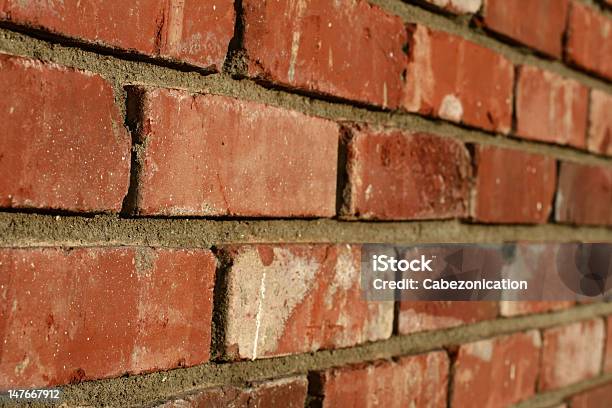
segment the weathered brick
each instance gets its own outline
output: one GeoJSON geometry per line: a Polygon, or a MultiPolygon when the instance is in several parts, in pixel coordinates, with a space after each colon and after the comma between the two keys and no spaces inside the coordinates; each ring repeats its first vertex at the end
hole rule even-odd
{"type": "Polygon", "coordinates": [[[138,373],[198,364],[208,361],[210,353],[212,300],[216,260],[209,250],[140,249],[128,248],[85,248],[75,249],[47,248],[43,249],[0,249],[0,290],[3,301],[0,307],[0,342],[4,345],[0,363],[0,389],[54,385],[83,380],[117,376],[126,373],[138,373]]]}
{"type": "Polygon", "coordinates": [[[90,0],[85,2],[74,0],[51,0],[43,2],[26,2],[18,0],[5,0],[0,6],[0,19],[81,40],[142,53],[147,55],[168,57],[208,68],[221,69],[234,31],[235,12],[232,0],[140,0],[128,3],[117,0],[90,0]]]}
{"type": "Polygon", "coordinates": [[[589,122],[590,124],[587,145],[589,150],[596,153],[612,156],[612,95],[600,90],[593,89],[591,92],[590,107],[590,113],[589,122]]]}
{"type": "Polygon", "coordinates": [[[471,169],[469,153],[463,144],[453,139],[420,133],[406,133],[398,131],[379,131],[371,129],[353,127],[350,132],[347,148],[347,185],[344,192],[345,203],[342,211],[344,215],[369,219],[426,219],[459,217],[467,214],[471,169]]]}
{"type": "Polygon", "coordinates": [[[562,41],[568,14],[569,0],[485,0],[484,13],[484,23],[486,27],[501,34],[551,56],[559,58],[562,54],[562,41]]]}
{"type": "Polygon", "coordinates": [[[530,66],[521,66],[518,77],[516,97],[517,135],[528,139],[573,146],[581,148],[586,147],[586,134],[588,115],[588,89],[575,80],[564,78],[554,73],[530,66]]]}
{"type": "Polygon", "coordinates": [[[606,323],[606,342],[603,369],[604,372],[612,372],[612,316],[608,316],[606,323]]]}
{"type": "Polygon", "coordinates": [[[418,301],[420,302],[402,301],[400,305],[398,316],[398,329],[401,334],[407,334],[422,331],[435,330],[469,324],[484,320],[496,318],[498,311],[498,307],[496,302],[477,301],[418,301]]]}
{"type": "Polygon", "coordinates": [[[337,97],[390,108],[395,108],[399,106],[403,83],[403,73],[407,64],[407,56],[403,49],[408,39],[402,20],[363,0],[340,0],[332,2],[328,0],[283,0],[272,2],[264,2],[257,0],[244,0],[242,4],[244,12],[244,47],[246,52],[248,74],[262,80],[292,87],[300,90],[337,97]]]}
{"type": "Polygon", "coordinates": [[[572,397],[571,396],[570,403],[571,408],[609,408],[612,397],[612,384],[609,383],[598,387],[590,389],[572,397]]]}
{"type": "Polygon", "coordinates": [[[0,207],[53,209],[80,212],[118,212],[128,188],[130,160],[130,139],[114,101],[112,87],[100,76],[30,59],[0,54],[0,81],[2,85],[2,96],[0,100],[0,121],[2,125],[0,138],[0,207]]]}
{"type": "Polygon", "coordinates": [[[569,162],[562,162],[559,177],[559,182],[556,201],[556,221],[561,222],[579,224],[604,225],[612,225],[612,179],[612,168],[600,166],[592,166],[569,162]]]}
{"type": "Polygon", "coordinates": [[[512,63],[502,56],[489,49],[448,33],[433,30],[421,25],[413,25],[408,28],[411,33],[409,52],[410,61],[407,73],[403,107],[412,112],[417,112],[476,127],[508,134],[511,127],[514,72],[512,63]]]}
{"type": "Polygon", "coordinates": [[[373,406],[372,402],[376,401],[376,406],[395,408],[403,407],[420,408],[441,408],[446,406],[449,361],[446,353],[439,351],[425,354],[403,357],[393,361],[381,361],[366,365],[359,365],[330,369],[311,378],[318,388],[318,396],[322,401],[322,407],[336,407],[345,406],[360,407],[373,406]]]}
{"type": "Polygon", "coordinates": [[[174,399],[156,406],[160,408],[207,408],[216,407],[221,408],[225,407],[240,408],[263,407],[274,407],[303,408],[306,399],[308,384],[306,377],[289,377],[263,382],[255,383],[248,387],[242,388],[230,386],[208,389],[174,399]]]}
{"type": "Polygon", "coordinates": [[[335,215],[337,154],[340,127],[333,122],[291,111],[259,103],[212,95],[192,95],[183,91],[163,89],[132,89],[130,97],[134,108],[130,115],[139,125],[140,165],[133,205],[135,213],[143,215],[214,215],[263,216],[330,216],[335,215]]]}
{"type": "Polygon", "coordinates": [[[481,8],[482,4],[482,0],[424,0],[429,3],[454,13],[461,14],[475,13],[481,8]]]}
{"type": "Polygon", "coordinates": [[[607,15],[601,14],[597,10],[578,1],[572,1],[570,9],[570,14],[568,30],[568,38],[566,52],[567,57],[570,62],[608,78],[612,78],[612,59],[608,56],[612,55],[612,19],[607,15]]]}
{"type": "Polygon", "coordinates": [[[500,314],[507,317],[530,314],[533,314],[566,309],[572,307],[575,303],[572,301],[502,301],[500,305],[500,314]]]}
{"type": "Polygon", "coordinates": [[[603,321],[599,319],[588,320],[545,330],[543,334],[543,346],[539,386],[542,391],[566,386],[596,376],[600,371],[602,362],[604,342],[604,328],[603,321]]]}
{"type": "Polygon", "coordinates": [[[359,246],[295,245],[255,245],[230,247],[223,250],[231,258],[232,266],[228,273],[227,320],[225,330],[226,353],[230,357],[251,359],[314,351],[320,349],[347,347],[368,341],[385,339],[391,335],[393,316],[393,302],[369,302],[363,299],[360,290],[360,250],[359,246]]]}
{"type": "Polygon", "coordinates": [[[556,161],[552,158],[517,150],[477,145],[475,149],[476,179],[474,196],[471,210],[474,220],[491,223],[546,223],[550,213],[556,182],[556,161]]]}
{"type": "Polygon", "coordinates": [[[455,407],[482,407],[495,408],[508,406],[532,396],[535,392],[541,343],[539,331],[532,331],[494,338],[460,345],[454,367],[452,400],[451,405],[455,407]]]}

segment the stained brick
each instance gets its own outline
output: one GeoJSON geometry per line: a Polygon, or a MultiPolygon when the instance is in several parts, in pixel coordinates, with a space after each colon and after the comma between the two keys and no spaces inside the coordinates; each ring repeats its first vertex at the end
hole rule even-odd
{"type": "Polygon", "coordinates": [[[608,408],[612,399],[612,384],[605,384],[605,385],[587,390],[575,396],[570,399],[571,408],[608,408]]]}
{"type": "Polygon", "coordinates": [[[608,316],[606,322],[606,341],[604,358],[603,371],[606,372],[612,372],[612,316],[608,316]]]}
{"type": "Polygon", "coordinates": [[[481,8],[482,4],[482,0],[424,0],[429,3],[454,13],[461,14],[475,13],[481,8]]]}
{"type": "Polygon", "coordinates": [[[421,301],[417,302],[403,301],[400,305],[398,317],[398,326],[400,334],[407,334],[415,332],[441,329],[474,323],[479,321],[496,318],[498,311],[497,303],[493,302],[465,301],[421,301]]]}
{"type": "Polygon", "coordinates": [[[587,143],[588,149],[593,152],[605,155],[612,156],[612,95],[600,90],[593,89],[591,92],[590,114],[589,121],[590,125],[587,143]]]}

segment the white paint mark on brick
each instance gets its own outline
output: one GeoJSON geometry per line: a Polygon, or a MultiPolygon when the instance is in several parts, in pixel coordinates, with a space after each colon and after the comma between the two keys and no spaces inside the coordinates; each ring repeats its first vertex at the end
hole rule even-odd
{"type": "Polygon", "coordinates": [[[454,95],[450,94],[444,97],[441,104],[439,111],[439,116],[444,119],[456,122],[460,122],[463,116],[463,107],[459,98],[454,95]]]}

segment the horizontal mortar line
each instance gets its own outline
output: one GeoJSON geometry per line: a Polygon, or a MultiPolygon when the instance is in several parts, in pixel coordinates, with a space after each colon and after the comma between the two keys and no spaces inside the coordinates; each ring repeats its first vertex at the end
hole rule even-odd
{"type": "MultiPolygon", "coordinates": [[[[124,59],[120,56],[100,55],[92,51],[70,46],[52,44],[44,40],[30,37],[22,33],[0,28],[0,50],[13,54],[45,60],[66,66],[98,73],[108,80],[114,85],[116,94],[122,94],[124,86],[137,85],[182,89],[195,93],[208,93],[228,96],[277,106],[336,121],[345,121],[363,123],[396,128],[414,132],[428,132],[447,137],[451,137],[466,143],[476,143],[523,150],[529,152],[586,164],[603,165],[612,165],[612,157],[599,156],[570,147],[550,144],[492,133],[410,113],[398,111],[388,112],[353,106],[348,102],[336,102],[303,95],[281,89],[271,89],[261,85],[250,79],[235,80],[226,74],[216,74],[204,75],[196,71],[186,71],[142,61],[124,59]]],[[[608,88],[612,95],[612,85],[608,88]]]]}
{"type": "Polygon", "coordinates": [[[445,243],[497,243],[522,241],[569,242],[573,241],[592,242],[612,242],[612,228],[598,227],[577,227],[559,224],[527,225],[488,225],[464,223],[457,220],[382,222],[345,221],[329,219],[302,220],[298,219],[262,220],[215,220],[199,218],[121,218],[111,215],[90,217],[76,216],[58,216],[32,213],[2,212],[0,216],[0,247],[39,247],[134,246],[208,248],[217,245],[248,243],[379,243],[402,244],[445,243]]]}
{"type": "Polygon", "coordinates": [[[529,399],[520,403],[514,405],[512,408],[551,408],[558,404],[562,404],[567,398],[586,390],[612,382],[612,373],[605,373],[596,377],[555,390],[540,393],[529,399]]]}
{"type": "Polygon", "coordinates": [[[90,381],[61,387],[65,401],[69,404],[125,405],[138,406],[166,399],[173,396],[206,388],[231,384],[238,385],[281,377],[304,374],[311,371],[318,371],[341,366],[427,352],[466,343],[533,329],[542,329],[608,315],[612,313],[612,303],[598,303],[580,306],[562,311],[493,320],[437,331],[418,333],[410,335],[394,336],[386,340],[353,347],[250,361],[219,363],[213,362],[188,368],[180,368],[168,371],[109,379],[90,381]]]}

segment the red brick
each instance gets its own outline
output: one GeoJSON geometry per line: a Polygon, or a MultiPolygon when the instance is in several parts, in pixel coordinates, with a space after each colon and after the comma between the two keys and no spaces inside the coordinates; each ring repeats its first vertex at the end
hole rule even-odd
{"type": "Polygon", "coordinates": [[[177,398],[157,406],[159,408],[219,408],[228,407],[237,408],[272,407],[303,408],[307,395],[308,383],[305,377],[291,377],[252,384],[253,386],[242,388],[230,386],[208,389],[177,398]]]}
{"type": "Polygon", "coordinates": [[[99,76],[25,58],[0,55],[0,81],[3,85],[0,101],[0,121],[3,125],[0,134],[0,207],[54,209],[83,212],[118,212],[128,188],[130,160],[130,137],[122,124],[123,120],[114,102],[113,90],[109,84],[99,76]]]}
{"type": "Polygon", "coordinates": [[[140,154],[141,166],[135,198],[135,211],[142,215],[215,215],[262,216],[335,216],[337,154],[339,134],[339,127],[333,122],[258,103],[211,95],[192,95],[183,91],[163,89],[141,91],[135,90],[130,96],[134,103],[140,103],[140,110],[132,113],[139,124],[140,154]]]}
{"type": "Polygon", "coordinates": [[[574,301],[503,301],[500,305],[500,315],[509,317],[521,315],[541,313],[566,309],[571,307],[574,305],[574,301]]]}
{"type": "Polygon", "coordinates": [[[543,346],[539,386],[542,391],[566,386],[595,376],[599,374],[602,362],[604,342],[604,326],[602,320],[594,319],[545,330],[543,334],[543,346]]]}
{"type": "Polygon", "coordinates": [[[435,330],[469,324],[484,320],[496,318],[498,311],[497,303],[493,302],[467,301],[424,301],[418,302],[404,301],[400,303],[398,318],[399,333],[406,334],[422,331],[435,330]]]}
{"type": "Polygon", "coordinates": [[[381,9],[362,0],[307,0],[303,1],[287,0],[264,2],[257,0],[244,0],[242,4],[244,11],[244,45],[248,60],[248,74],[264,81],[276,83],[307,91],[395,109],[399,106],[403,83],[403,72],[408,64],[404,49],[407,39],[407,33],[400,18],[386,13],[381,9]]]}
{"type": "Polygon", "coordinates": [[[369,219],[426,219],[459,217],[467,214],[471,169],[469,153],[463,144],[451,138],[444,138],[428,134],[393,131],[379,131],[371,129],[354,127],[350,130],[351,134],[347,146],[347,184],[344,194],[345,203],[342,211],[345,215],[369,219]]]}
{"type": "Polygon", "coordinates": [[[495,408],[508,406],[532,396],[535,392],[541,343],[540,335],[536,330],[527,332],[478,341],[460,346],[454,367],[452,400],[451,405],[455,407],[480,407],[495,408]]]}
{"type": "Polygon", "coordinates": [[[609,408],[612,397],[612,382],[599,387],[590,389],[572,397],[570,400],[571,408],[609,408]]]}
{"type": "Polygon", "coordinates": [[[546,223],[550,213],[556,182],[556,164],[555,159],[540,155],[528,153],[517,150],[478,145],[475,149],[476,177],[474,198],[472,208],[472,215],[476,221],[492,223],[546,223]]]}
{"type": "Polygon", "coordinates": [[[608,15],[600,14],[597,10],[577,1],[572,1],[569,22],[566,54],[569,61],[586,69],[608,78],[612,78],[612,59],[608,56],[612,55],[612,19],[608,15]]]}
{"type": "Polygon", "coordinates": [[[587,145],[589,150],[595,153],[612,156],[612,95],[600,90],[593,89],[591,92],[590,117],[589,121],[590,125],[587,145]]]}
{"type": "Polygon", "coordinates": [[[394,408],[404,407],[419,408],[442,408],[446,406],[449,361],[446,353],[439,351],[425,354],[403,357],[393,361],[380,361],[372,364],[333,368],[322,373],[316,379],[323,407],[363,407],[376,406],[394,408]]]}
{"type": "Polygon", "coordinates": [[[230,247],[224,250],[232,260],[232,266],[228,274],[227,321],[225,331],[226,352],[230,358],[246,358],[251,359],[315,351],[319,349],[348,347],[361,343],[388,338],[391,334],[393,317],[393,302],[370,302],[363,299],[360,287],[360,250],[358,246],[341,245],[337,246],[317,245],[255,245],[230,247]]]}
{"type": "Polygon", "coordinates": [[[560,58],[562,54],[562,40],[567,19],[569,0],[485,0],[484,15],[484,22],[486,27],[514,40],[554,57],[560,58]]]}
{"type": "Polygon", "coordinates": [[[448,33],[432,30],[420,24],[409,27],[411,34],[409,54],[410,63],[408,67],[403,107],[409,111],[439,117],[447,120],[501,133],[508,133],[511,127],[514,72],[512,63],[502,56],[489,49],[448,33]]]}
{"type": "Polygon", "coordinates": [[[516,99],[517,135],[528,139],[573,146],[581,148],[586,147],[586,134],[588,115],[588,92],[587,88],[574,80],[565,78],[551,72],[528,66],[521,66],[518,77],[516,99]]]}
{"type": "Polygon", "coordinates": [[[4,5],[0,4],[0,19],[88,42],[134,51],[153,56],[161,56],[181,60],[203,67],[221,69],[234,29],[235,14],[233,0],[141,0],[127,4],[118,0],[90,0],[85,2],[74,0],[52,0],[34,3],[17,0],[5,0],[4,5]]]}
{"type": "Polygon", "coordinates": [[[606,342],[604,359],[603,370],[605,372],[612,372],[612,316],[608,316],[606,320],[606,342]]]}
{"type": "Polygon", "coordinates": [[[0,341],[3,347],[0,363],[0,389],[45,386],[84,380],[116,376],[126,373],[138,373],[199,364],[207,361],[210,355],[212,299],[215,269],[215,257],[207,250],[189,250],[114,248],[85,248],[75,249],[47,248],[43,249],[0,249],[0,290],[3,301],[0,307],[0,341]]]}
{"type": "Polygon", "coordinates": [[[461,14],[476,13],[480,9],[482,5],[482,0],[424,0],[429,3],[437,6],[446,10],[454,13],[461,14]]]}
{"type": "Polygon", "coordinates": [[[612,186],[612,168],[586,165],[562,161],[559,178],[559,183],[556,202],[556,220],[560,222],[578,224],[605,225],[612,225],[612,186]]]}

